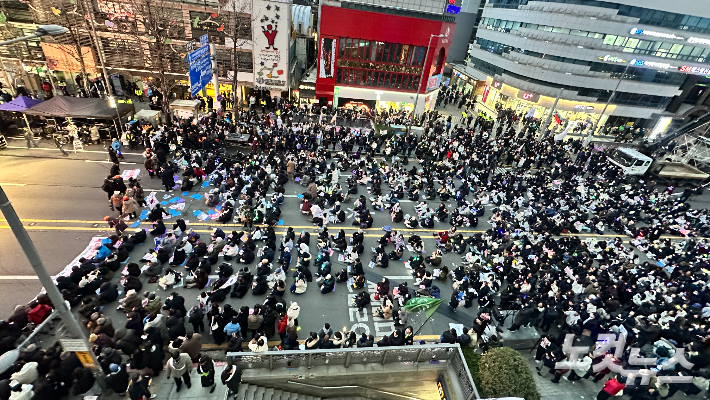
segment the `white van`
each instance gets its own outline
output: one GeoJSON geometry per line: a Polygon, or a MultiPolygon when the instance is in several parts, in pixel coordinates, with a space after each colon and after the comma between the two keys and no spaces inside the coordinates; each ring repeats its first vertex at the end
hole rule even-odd
{"type": "Polygon", "coordinates": [[[645,175],[647,171],[651,166],[653,159],[631,148],[617,148],[615,153],[610,157],[610,161],[621,168],[626,175],[641,176],[645,175]]]}

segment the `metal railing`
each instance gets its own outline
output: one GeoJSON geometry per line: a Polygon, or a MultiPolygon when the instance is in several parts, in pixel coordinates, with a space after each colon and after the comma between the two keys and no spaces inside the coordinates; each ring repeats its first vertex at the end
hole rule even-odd
{"type": "Polygon", "coordinates": [[[239,352],[230,352],[226,354],[235,363],[241,365],[245,368],[254,369],[264,368],[270,370],[303,367],[310,368],[327,365],[340,365],[347,368],[354,364],[363,364],[378,363],[382,365],[407,362],[415,364],[447,361],[455,372],[456,376],[451,378],[457,380],[466,400],[476,399],[480,398],[460,348],[458,344],[432,344],[394,347],[352,348],[305,350],[271,351],[257,353],[239,352]]]}

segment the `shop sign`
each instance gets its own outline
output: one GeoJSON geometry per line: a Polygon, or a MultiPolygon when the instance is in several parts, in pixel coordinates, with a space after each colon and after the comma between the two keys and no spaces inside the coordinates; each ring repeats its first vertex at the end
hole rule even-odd
{"type": "Polygon", "coordinates": [[[311,90],[315,90],[315,86],[305,85],[299,85],[299,89],[311,90]]]}
{"type": "Polygon", "coordinates": [[[441,381],[438,381],[437,384],[438,392],[441,400],[446,400],[446,396],[441,381]]]}
{"type": "Polygon", "coordinates": [[[453,14],[457,14],[461,11],[461,7],[456,5],[448,4],[446,10],[447,13],[453,14]]]}
{"type": "Polygon", "coordinates": [[[536,93],[519,90],[516,97],[519,99],[530,102],[535,103],[536,103],[540,100],[540,95],[536,93]]]}
{"type": "Polygon", "coordinates": [[[502,82],[494,80],[491,86],[496,89],[499,90],[502,88],[503,84],[502,82]]]}
{"type": "Polygon", "coordinates": [[[482,97],[483,103],[486,103],[490,90],[490,86],[486,85],[484,89],[482,97]]]}
{"type": "Polygon", "coordinates": [[[575,105],[574,108],[575,110],[584,111],[589,111],[594,110],[595,107],[591,106],[581,105],[575,105]]]}
{"type": "Polygon", "coordinates": [[[631,60],[630,64],[636,66],[641,66],[653,68],[668,69],[672,68],[674,67],[669,64],[665,63],[651,62],[652,61],[639,60],[633,59],[635,60],[631,60]]]}
{"type": "Polygon", "coordinates": [[[683,67],[679,67],[679,71],[685,73],[704,75],[706,75],[710,74],[710,68],[702,67],[681,66],[683,67]]]}
{"type": "Polygon", "coordinates": [[[124,94],[120,80],[118,74],[114,74],[110,76],[111,81],[113,84],[115,92],[117,96],[123,96],[124,94]]]}
{"type": "Polygon", "coordinates": [[[265,1],[254,2],[254,9],[252,15],[259,16],[252,22],[252,35],[255,88],[266,90],[278,90],[283,91],[288,90],[288,62],[290,27],[290,14],[287,0],[275,0],[265,1]]]}
{"type": "Polygon", "coordinates": [[[599,57],[597,58],[606,62],[626,63],[626,60],[623,59],[619,57],[610,55],[606,55],[602,57],[599,57]]]}
{"type": "Polygon", "coordinates": [[[440,74],[432,76],[428,78],[426,90],[428,91],[436,88],[439,86],[442,76],[441,72],[440,74]]]}
{"type": "Polygon", "coordinates": [[[693,44],[697,44],[710,45],[710,39],[700,38],[694,37],[690,37],[687,41],[688,43],[693,44]]]}
{"type": "Polygon", "coordinates": [[[635,28],[632,28],[630,31],[631,34],[640,35],[644,35],[656,37],[661,38],[677,40],[684,40],[685,38],[675,35],[675,34],[652,31],[635,28]]]}

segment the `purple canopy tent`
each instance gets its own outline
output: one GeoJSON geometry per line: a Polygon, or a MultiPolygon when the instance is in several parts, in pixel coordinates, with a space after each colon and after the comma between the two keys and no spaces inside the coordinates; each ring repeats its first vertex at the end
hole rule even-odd
{"type": "MultiPolygon", "coordinates": [[[[20,95],[11,101],[6,103],[0,104],[0,110],[6,111],[17,112],[22,112],[29,108],[34,106],[44,101],[42,100],[35,99],[20,95]]],[[[27,118],[26,114],[23,113],[23,117],[27,125],[27,129],[29,129],[29,122],[27,118]]]]}
{"type": "Polygon", "coordinates": [[[35,99],[20,95],[11,101],[0,105],[0,110],[6,111],[17,112],[21,112],[42,102],[42,100],[35,99]]]}

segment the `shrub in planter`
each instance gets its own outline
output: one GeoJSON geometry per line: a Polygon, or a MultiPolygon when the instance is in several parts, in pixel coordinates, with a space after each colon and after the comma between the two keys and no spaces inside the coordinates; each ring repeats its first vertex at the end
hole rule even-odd
{"type": "Polygon", "coordinates": [[[540,400],[540,395],[538,392],[528,364],[522,355],[518,352],[508,347],[492,348],[487,353],[482,356],[478,362],[478,379],[481,383],[478,387],[479,393],[482,397],[522,397],[528,400],[540,400]]]}

